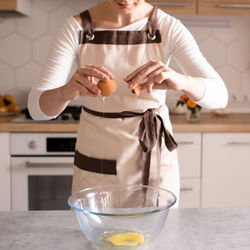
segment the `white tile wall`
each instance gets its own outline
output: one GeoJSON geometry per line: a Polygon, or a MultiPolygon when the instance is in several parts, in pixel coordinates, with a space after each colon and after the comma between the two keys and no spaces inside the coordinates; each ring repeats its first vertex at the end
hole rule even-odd
{"type": "MultiPolygon", "coordinates": [[[[0,95],[9,94],[13,95],[20,106],[25,107],[26,105],[28,91],[37,79],[47,56],[50,44],[57,29],[64,19],[96,4],[103,0],[32,0],[32,15],[25,17],[2,17],[0,12],[0,95]]],[[[233,111],[250,112],[250,34],[249,30],[250,24],[250,17],[228,17],[229,23],[229,27],[212,27],[209,25],[191,25],[187,26],[195,38],[202,52],[211,64],[223,78],[229,90],[230,97],[229,104],[233,111]]],[[[168,93],[168,104],[174,105],[179,94],[173,91],[168,93]]],[[[207,21],[210,18],[206,17],[207,21]]]]}
{"type": "Polygon", "coordinates": [[[76,14],[79,12],[75,9],[66,5],[64,5],[56,9],[49,13],[49,30],[51,33],[55,33],[56,31],[63,22],[64,22],[65,18],[76,14]]]}
{"type": "Polygon", "coordinates": [[[211,36],[205,39],[200,41],[199,44],[200,49],[203,53],[206,58],[213,66],[214,67],[219,67],[226,64],[226,60],[227,54],[226,46],[220,41],[211,36]]]}
{"type": "Polygon", "coordinates": [[[16,32],[22,35],[31,41],[48,32],[48,13],[34,5],[32,7],[32,15],[26,17],[16,18],[16,32]]]}
{"type": "Polygon", "coordinates": [[[42,36],[34,40],[32,45],[33,61],[37,62],[38,64],[42,65],[45,63],[49,49],[50,45],[51,44],[53,39],[53,35],[49,33],[47,33],[42,36]]]}
{"type": "Polygon", "coordinates": [[[8,35],[9,34],[10,34],[15,31],[15,18],[11,17],[13,18],[4,19],[0,19],[0,38],[1,38],[8,35]]]}
{"type": "Polygon", "coordinates": [[[0,52],[1,62],[6,64],[13,68],[17,69],[19,67],[32,60],[31,51],[31,47],[32,41],[27,39],[23,36],[22,35],[17,33],[18,32],[14,32],[4,37],[0,40],[0,52]]]}

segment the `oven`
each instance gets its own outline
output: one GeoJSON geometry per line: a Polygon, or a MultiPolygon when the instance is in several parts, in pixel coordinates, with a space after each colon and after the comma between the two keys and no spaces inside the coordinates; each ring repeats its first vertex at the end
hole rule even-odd
{"type": "Polygon", "coordinates": [[[12,210],[68,210],[69,208],[67,200],[71,193],[73,170],[74,153],[76,138],[76,133],[11,133],[10,140],[11,162],[11,194],[12,210]]]}

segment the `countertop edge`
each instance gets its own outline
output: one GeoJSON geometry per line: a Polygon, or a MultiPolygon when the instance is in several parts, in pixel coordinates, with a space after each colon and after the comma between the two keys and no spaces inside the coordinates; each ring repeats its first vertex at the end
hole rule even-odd
{"type": "MultiPolygon", "coordinates": [[[[237,132],[239,133],[250,132],[250,114],[231,114],[227,116],[216,116],[212,114],[208,113],[209,114],[201,114],[201,122],[193,123],[187,122],[186,117],[182,115],[170,115],[170,119],[172,124],[173,131],[174,133],[178,132],[209,133],[220,133],[237,132]]],[[[10,117],[0,117],[0,132],[57,132],[59,133],[64,132],[68,132],[73,133],[78,131],[78,123],[50,123],[46,122],[28,123],[15,123],[11,121],[18,116],[14,116],[10,117]]]]}

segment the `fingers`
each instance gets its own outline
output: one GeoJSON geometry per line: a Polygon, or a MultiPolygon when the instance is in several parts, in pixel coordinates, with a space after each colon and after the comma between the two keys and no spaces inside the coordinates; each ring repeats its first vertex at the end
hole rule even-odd
{"type": "Polygon", "coordinates": [[[160,84],[164,79],[162,79],[162,77],[166,77],[161,73],[163,72],[168,70],[168,69],[162,62],[158,61],[151,61],[137,69],[125,78],[124,80],[128,82],[129,86],[129,88],[133,89],[140,84],[146,85],[145,86],[145,87],[148,93],[151,93],[154,84],[156,83],[160,84]],[[157,78],[157,82],[155,82],[156,76],[157,78]]]}
{"type": "Polygon", "coordinates": [[[87,77],[88,81],[92,83],[94,83],[94,77],[89,77],[91,76],[87,77]]]}
{"type": "Polygon", "coordinates": [[[77,87],[80,92],[85,95],[89,95],[95,97],[99,95],[101,91],[100,90],[95,83],[91,81],[91,77],[81,77],[83,76],[79,74],[75,74],[74,77],[74,82],[80,86],[77,86],[77,87]]]}
{"type": "Polygon", "coordinates": [[[153,85],[153,89],[159,89],[164,90],[171,89],[167,80],[165,80],[160,83],[162,84],[155,84],[153,85]]]}
{"type": "Polygon", "coordinates": [[[93,97],[97,97],[98,95],[98,94],[93,92],[84,86],[79,83],[76,82],[76,84],[80,85],[78,87],[79,94],[82,96],[86,96],[85,95],[93,97]]]}
{"type": "Polygon", "coordinates": [[[161,66],[156,70],[151,73],[148,77],[148,79],[146,83],[145,81],[145,86],[148,93],[151,93],[153,88],[155,88],[154,85],[159,85],[165,80],[168,78],[168,72],[164,66],[161,66]]]}
{"type": "Polygon", "coordinates": [[[110,79],[114,78],[113,74],[105,68],[102,66],[89,65],[86,65],[79,67],[77,70],[78,73],[83,75],[84,76],[88,76],[97,78],[101,80],[106,81],[110,79]]]}
{"type": "Polygon", "coordinates": [[[169,71],[165,71],[167,70],[160,72],[159,73],[155,75],[154,79],[155,83],[160,84],[162,84],[162,82],[168,80],[170,77],[171,72],[169,71]]]}
{"type": "Polygon", "coordinates": [[[138,68],[133,72],[124,78],[124,81],[128,82],[132,80],[134,78],[143,70],[149,66],[152,62],[151,61],[149,62],[146,64],[145,64],[138,68]]]}
{"type": "Polygon", "coordinates": [[[79,67],[73,76],[71,82],[71,89],[73,92],[75,88],[76,94],[80,92],[80,95],[87,95],[89,96],[96,97],[100,94],[100,90],[97,86],[97,84],[94,80],[94,78],[97,78],[103,81],[107,81],[110,79],[114,78],[113,74],[108,70],[102,66],[90,65],[85,65],[79,67]]]}

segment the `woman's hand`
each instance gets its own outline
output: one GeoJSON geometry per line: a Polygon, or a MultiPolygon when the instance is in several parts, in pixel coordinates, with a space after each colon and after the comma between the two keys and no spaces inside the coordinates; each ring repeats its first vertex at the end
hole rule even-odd
{"type": "Polygon", "coordinates": [[[61,94],[63,99],[66,100],[76,100],[79,96],[88,95],[86,96],[96,97],[100,94],[100,90],[97,86],[97,82],[93,79],[96,78],[105,81],[106,81],[113,78],[114,77],[112,73],[105,68],[101,66],[89,65],[79,66],[78,68],[74,74],[69,82],[61,88],[61,94]]]}
{"type": "Polygon", "coordinates": [[[152,89],[169,89],[179,91],[184,91],[188,82],[189,77],[176,72],[165,65],[159,61],[149,61],[149,62],[140,67],[123,79],[127,82],[130,89],[134,88],[140,84],[142,85],[142,89],[146,89],[148,93],[151,93],[152,89]]]}

